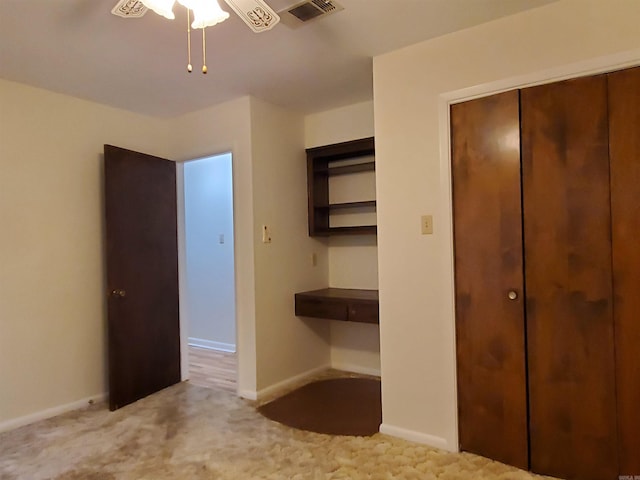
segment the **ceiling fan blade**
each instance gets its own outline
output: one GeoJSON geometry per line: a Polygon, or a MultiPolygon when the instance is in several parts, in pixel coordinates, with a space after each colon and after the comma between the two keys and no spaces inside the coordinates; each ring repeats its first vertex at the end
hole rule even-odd
{"type": "Polygon", "coordinates": [[[146,6],[139,0],[119,0],[111,11],[112,14],[125,18],[138,18],[143,16],[148,10],[146,6]]]}
{"type": "Polygon", "coordinates": [[[280,17],[262,0],[224,0],[235,12],[254,32],[258,33],[266,31],[271,29],[280,21],[280,17]]]}

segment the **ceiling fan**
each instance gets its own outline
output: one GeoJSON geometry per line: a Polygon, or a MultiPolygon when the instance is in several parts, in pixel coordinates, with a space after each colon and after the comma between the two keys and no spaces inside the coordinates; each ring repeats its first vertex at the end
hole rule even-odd
{"type": "MultiPolygon", "coordinates": [[[[178,3],[187,8],[188,58],[187,72],[192,72],[191,57],[191,29],[202,29],[203,35],[203,63],[202,72],[207,74],[205,28],[221,22],[229,18],[229,13],[223,11],[217,0],[178,0],[178,3]],[[192,24],[190,18],[192,12],[194,17],[192,24]]],[[[229,7],[257,34],[271,29],[280,21],[280,17],[262,0],[224,0],[229,7]]],[[[111,11],[115,15],[125,18],[138,18],[142,16],[150,9],[162,16],[169,19],[174,19],[173,7],[176,0],[119,0],[111,11]]]]}
{"type": "MultiPolygon", "coordinates": [[[[223,0],[256,34],[272,29],[279,21],[281,17],[262,0],[223,0]]],[[[174,19],[173,6],[176,0],[119,0],[112,10],[112,14],[126,18],[136,18],[142,16],[150,9],[163,16],[170,19],[174,19]]],[[[177,0],[181,5],[194,12],[195,18],[191,28],[202,28],[213,25],[228,18],[229,14],[222,10],[216,0],[177,0]]]]}

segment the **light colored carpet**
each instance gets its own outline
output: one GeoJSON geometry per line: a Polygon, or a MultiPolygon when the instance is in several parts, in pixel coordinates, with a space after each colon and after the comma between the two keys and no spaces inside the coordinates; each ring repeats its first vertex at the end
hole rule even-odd
{"type": "Polygon", "coordinates": [[[251,404],[226,391],[209,389],[182,383],[112,413],[103,405],[97,405],[12,431],[0,434],[0,479],[5,480],[132,480],[199,479],[244,480],[252,479],[293,480],[365,479],[370,480],[403,479],[428,480],[531,480],[544,478],[470,454],[452,454],[380,434],[369,437],[346,437],[325,435],[295,430],[261,417],[251,404]]]}

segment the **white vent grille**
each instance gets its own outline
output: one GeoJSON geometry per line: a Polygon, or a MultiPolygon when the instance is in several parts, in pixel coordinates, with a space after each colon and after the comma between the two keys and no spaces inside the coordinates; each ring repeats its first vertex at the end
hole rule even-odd
{"type": "Polygon", "coordinates": [[[120,0],[114,7],[111,12],[113,14],[125,18],[137,18],[141,17],[146,13],[147,9],[144,5],[140,0],[120,0]]]}
{"type": "Polygon", "coordinates": [[[282,22],[291,27],[296,28],[307,22],[308,22],[345,9],[334,0],[306,0],[294,5],[279,12],[282,22]]]}

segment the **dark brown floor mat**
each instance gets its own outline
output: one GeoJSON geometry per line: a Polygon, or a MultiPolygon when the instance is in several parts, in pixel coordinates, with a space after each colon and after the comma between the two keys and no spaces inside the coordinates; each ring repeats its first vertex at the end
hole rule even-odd
{"type": "Polygon", "coordinates": [[[381,388],[379,380],[364,378],[339,378],[313,382],[258,408],[259,412],[268,418],[289,426],[303,430],[336,435],[369,436],[378,432],[381,421],[381,388]]]}

